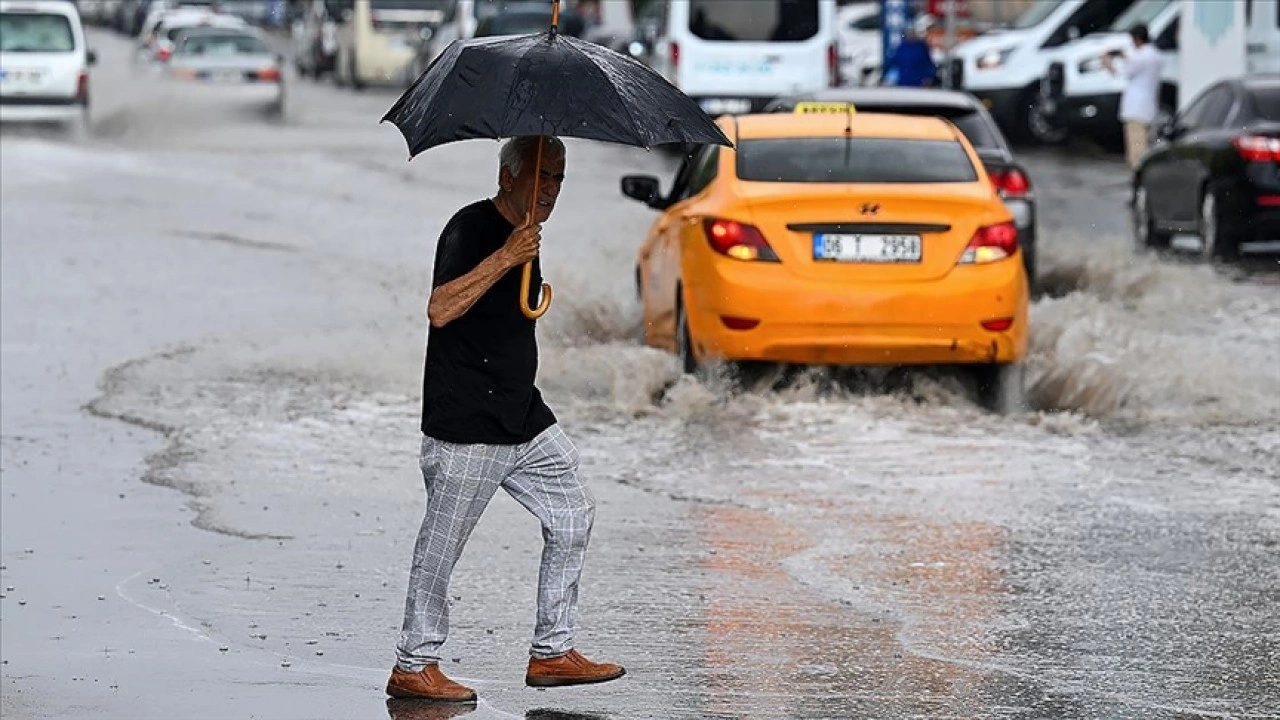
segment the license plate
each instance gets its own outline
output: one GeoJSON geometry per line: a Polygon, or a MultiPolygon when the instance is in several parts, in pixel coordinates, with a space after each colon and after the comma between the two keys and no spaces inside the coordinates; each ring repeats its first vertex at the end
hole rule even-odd
{"type": "Polygon", "coordinates": [[[920,262],[922,255],[922,241],[920,235],[844,234],[814,234],[813,239],[813,259],[819,261],[877,263],[907,263],[920,262]]]}
{"type": "Polygon", "coordinates": [[[198,75],[204,80],[211,82],[225,83],[240,82],[244,80],[244,74],[240,71],[226,71],[204,71],[198,75]]]}

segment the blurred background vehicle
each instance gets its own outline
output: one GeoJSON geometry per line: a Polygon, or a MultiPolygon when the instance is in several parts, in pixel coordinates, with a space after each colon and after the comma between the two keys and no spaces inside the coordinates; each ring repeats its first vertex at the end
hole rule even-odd
{"type": "Polygon", "coordinates": [[[303,0],[291,24],[290,47],[293,63],[300,76],[318,78],[333,71],[336,65],[337,49],[337,20],[329,12],[329,7],[325,0],[303,0]]]}
{"type": "Polygon", "coordinates": [[[327,0],[329,14],[337,20],[334,80],[339,85],[349,85],[357,89],[370,85],[407,85],[415,79],[414,62],[424,43],[445,20],[456,0],[327,0]]]}
{"type": "MultiPolygon", "coordinates": [[[[551,3],[533,1],[505,3],[501,10],[484,18],[477,26],[474,37],[533,34],[546,32],[550,26],[552,15],[551,3]]],[[[580,39],[585,32],[585,22],[582,16],[571,9],[562,9],[560,13],[558,32],[580,39]]]]}
{"type": "Polygon", "coordinates": [[[758,112],[776,97],[812,91],[840,84],[835,0],[756,0],[746,3],[727,3],[715,0],[651,0],[662,21],[651,53],[653,67],[682,91],[698,100],[705,111],[713,115],[758,112]]]}
{"type": "Polygon", "coordinates": [[[1132,52],[1133,44],[1128,30],[1138,23],[1147,24],[1153,45],[1161,56],[1163,63],[1158,115],[1153,126],[1163,123],[1178,109],[1178,53],[1181,0],[1138,0],[1112,22],[1105,32],[1064,45],[1051,54],[1041,82],[1040,114],[1065,132],[1090,137],[1112,146],[1120,146],[1122,126],[1117,116],[1120,100],[1125,84],[1123,76],[1107,71],[1102,62],[1103,54],[1132,52]]]}
{"type": "Polygon", "coordinates": [[[841,112],[839,105],[847,104],[857,112],[870,112],[929,117],[941,117],[956,125],[973,147],[986,168],[988,178],[1012,214],[1018,231],[1018,242],[1029,282],[1033,291],[1037,289],[1037,215],[1036,196],[1028,169],[1015,156],[1007,140],[983,104],[971,95],[962,92],[938,89],[882,87],[836,88],[780,99],[770,104],[765,112],[792,112],[803,103],[831,104],[826,111],[841,112]]]}
{"type": "Polygon", "coordinates": [[[1011,214],[977,167],[981,163],[955,126],[937,118],[864,113],[744,115],[717,121],[736,147],[707,146],[685,159],[667,196],[661,195],[656,177],[637,175],[622,178],[622,193],[660,211],[637,255],[637,281],[643,307],[646,344],[676,353],[687,374],[714,360],[819,365],[964,365],[975,370],[984,399],[993,410],[1009,410],[1021,403],[1029,295],[1011,214]]]}
{"type": "Polygon", "coordinates": [[[845,85],[865,85],[866,78],[879,71],[882,62],[883,30],[881,5],[877,0],[851,3],[840,7],[837,13],[837,33],[841,83],[845,85]]]}
{"type": "Polygon", "coordinates": [[[1045,113],[1040,100],[1040,84],[1048,66],[1050,50],[1108,27],[1132,4],[1134,0],[1040,0],[1029,5],[1007,30],[991,32],[958,45],[944,74],[949,87],[968,91],[984,101],[1001,127],[1016,140],[1050,144],[1062,143],[1069,133],[1045,113]]]}
{"type": "Polygon", "coordinates": [[[1157,129],[1158,142],[1141,160],[1134,176],[1132,211],[1136,246],[1140,250],[1176,245],[1198,252],[1205,260],[1235,260],[1244,252],[1280,252],[1280,73],[1233,78],[1213,84],[1191,100],[1186,109],[1157,129]]]}
{"type": "Polygon", "coordinates": [[[166,62],[173,53],[175,45],[174,40],[179,33],[194,27],[211,27],[247,29],[249,25],[240,17],[213,11],[207,7],[193,6],[180,6],[169,10],[162,10],[149,18],[140,35],[134,57],[135,61],[149,60],[159,62],[166,62]]]}
{"type": "Polygon", "coordinates": [[[185,29],[178,37],[175,49],[166,69],[167,78],[197,86],[200,97],[221,103],[245,105],[261,109],[271,115],[282,115],[285,109],[284,57],[271,50],[261,32],[253,29],[199,27],[185,29]]]}
{"type": "Polygon", "coordinates": [[[0,122],[57,123],[81,132],[87,127],[90,102],[89,67],[96,62],[96,54],[87,48],[86,39],[79,13],[73,4],[60,0],[0,0],[0,122]]]}

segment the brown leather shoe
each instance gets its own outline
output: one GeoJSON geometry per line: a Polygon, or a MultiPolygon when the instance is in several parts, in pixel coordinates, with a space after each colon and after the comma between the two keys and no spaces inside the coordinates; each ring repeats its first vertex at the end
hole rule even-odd
{"type": "Polygon", "coordinates": [[[526,685],[534,687],[548,687],[587,684],[610,681],[625,676],[625,669],[618,664],[592,662],[574,650],[570,650],[567,654],[549,659],[530,658],[526,676],[526,685]]]}
{"type": "Polygon", "coordinates": [[[420,671],[415,673],[405,672],[398,667],[394,667],[386,687],[386,693],[395,698],[415,698],[446,702],[476,702],[476,692],[447,678],[436,664],[429,664],[420,671]]]}

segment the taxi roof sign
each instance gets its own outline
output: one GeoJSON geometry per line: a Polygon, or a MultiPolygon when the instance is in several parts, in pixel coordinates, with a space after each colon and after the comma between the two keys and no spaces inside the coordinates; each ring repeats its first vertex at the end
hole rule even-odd
{"type": "Polygon", "coordinates": [[[856,113],[856,108],[853,103],[845,102],[819,102],[805,101],[796,103],[793,112],[799,114],[840,113],[856,113]]]}

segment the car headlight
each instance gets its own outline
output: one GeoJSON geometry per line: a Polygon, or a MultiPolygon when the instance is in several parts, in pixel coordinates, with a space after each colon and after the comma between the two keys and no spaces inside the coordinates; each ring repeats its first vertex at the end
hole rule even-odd
{"type": "Polygon", "coordinates": [[[1080,74],[1087,74],[1104,70],[1103,60],[1103,56],[1097,56],[1085,60],[1079,63],[1078,70],[1080,74]]]}
{"type": "Polygon", "coordinates": [[[976,63],[977,69],[996,69],[1002,67],[1006,62],[1014,49],[1012,46],[1007,48],[989,50],[978,56],[976,63]]]}

